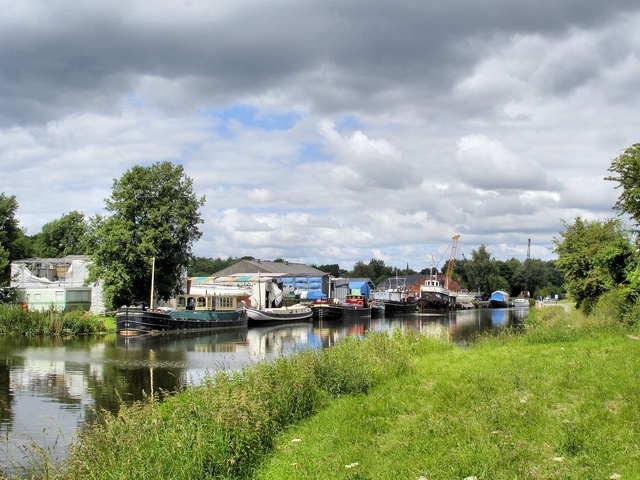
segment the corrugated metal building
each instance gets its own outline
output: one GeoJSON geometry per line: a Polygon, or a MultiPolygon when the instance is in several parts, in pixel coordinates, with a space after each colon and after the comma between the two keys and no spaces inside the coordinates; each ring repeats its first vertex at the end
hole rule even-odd
{"type": "Polygon", "coordinates": [[[313,291],[329,295],[329,274],[305,264],[288,262],[281,262],[244,259],[220,271],[213,274],[212,277],[226,277],[239,274],[255,273],[277,275],[282,282],[284,287],[288,287],[302,294],[304,299],[307,292],[313,291]]]}

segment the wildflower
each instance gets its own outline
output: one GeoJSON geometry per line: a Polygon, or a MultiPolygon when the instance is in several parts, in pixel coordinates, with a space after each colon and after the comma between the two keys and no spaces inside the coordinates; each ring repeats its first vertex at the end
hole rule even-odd
{"type": "Polygon", "coordinates": [[[611,474],[609,478],[612,480],[615,480],[621,478],[621,475],[616,473],[612,473],[614,474],[611,474]]]}
{"type": "Polygon", "coordinates": [[[289,465],[291,466],[297,466],[297,462],[294,462],[289,465]]]}
{"type": "Polygon", "coordinates": [[[520,398],[520,403],[526,403],[528,400],[527,396],[522,396],[524,397],[520,398]]]}
{"type": "Polygon", "coordinates": [[[564,461],[564,457],[553,457],[552,460],[556,462],[562,462],[564,461]]]}
{"type": "Polygon", "coordinates": [[[294,443],[301,442],[302,440],[298,438],[294,438],[292,441],[292,443],[294,443]]]}
{"type": "Polygon", "coordinates": [[[344,466],[346,467],[344,468],[348,468],[350,469],[355,467],[359,465],[359,463],[357,462],[352,463],[344,466]]]}
{"type": "Polygon", "coordinates": [[[464,480],[478,480],[477,476],[471,476],[469,477],[465,477],[464,480]]]}

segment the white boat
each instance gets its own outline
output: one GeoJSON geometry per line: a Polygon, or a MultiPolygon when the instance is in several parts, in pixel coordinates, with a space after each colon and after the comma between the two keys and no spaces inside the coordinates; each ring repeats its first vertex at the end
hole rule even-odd
{"type": "Polygon", "coordinates": [[[514,298],[513,305],[514,307],[519,308],[530,308],[530,303],[528,298],[524,298],[520,297],[515,299],[514,298]]]}
{"type": "Polygon", "coordinates": [[[431,275],[420,287],[420,292],[422,303],[422,309],[454,309],[456,304],[458,293],[449,289],[441,283],[437,276],[431,275]]]}
{"type": "Polygon", "coordinates": [[[247,307],[246,310],[249,322],[268,322],[291,321],[309,320],[312,316],[312,311],[309,307],[299,304],[291,306],[276,307],[270,308],[259,308],[247,307]]]}

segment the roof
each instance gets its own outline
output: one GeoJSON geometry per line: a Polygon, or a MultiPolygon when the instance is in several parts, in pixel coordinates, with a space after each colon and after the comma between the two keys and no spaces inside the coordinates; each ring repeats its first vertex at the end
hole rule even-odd
{"type": "Polygon", "coordinates": [[[427,277],[426,275],[419,274],[415,275],[406,275],[397,277],[391,277],[379,283],[376,287],[376,289],[381,290],[385,290],[389,288],[393,288],[406,286],[408,288],[417,283],[423,283],[425,278],[427,277]]]}
{"type": "Polygon", "coordinates": [[[249,272],[258,273],[267,273],[288,275],[301,276],[315,276],[315,277],[328,275],[327,273],[302,263],[280,262],[244,259],[218,272],[211,274],[217,277],[249,272]]]}

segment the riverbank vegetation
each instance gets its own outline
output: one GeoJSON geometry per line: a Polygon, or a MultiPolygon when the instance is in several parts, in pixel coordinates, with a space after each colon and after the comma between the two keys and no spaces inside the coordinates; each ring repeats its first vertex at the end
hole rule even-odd
{"type": "Polygon", "coordinates": [[[260,363],[239,372],[218,372],[200,387],[192,387],[161,400],[157,397],[122,408],[118,415],[105,414],[104,422],[82,432],[64,463],[47,462],[47,478],[226,478],[231,479],[334,478],[445,479],[474,477],[481,479],[541,478],[631,478],[640,468],[640,340],[638,329],[619,322],[615,303],[605,298],[595,306],[589,316],[552,307],[532,312],[522,330],[483,337],[464,349],[415,333],[369,334],[361,341],[353,337],[327,350],[305,351],[269,364],[260,363]]]}
{"type": "Polygon", "coordinates": [[[74,310],[67,312],[59,312],[52,308],[44,311],[30,311],[22,309],[20,305],[10,304],[0,304],[0,335],[12,334],[33,336],[37,335],[52,336],[64,336],[109,333],[115,333],[115,319],[111,317],[92,315],[80,310],[74,310]]]}

